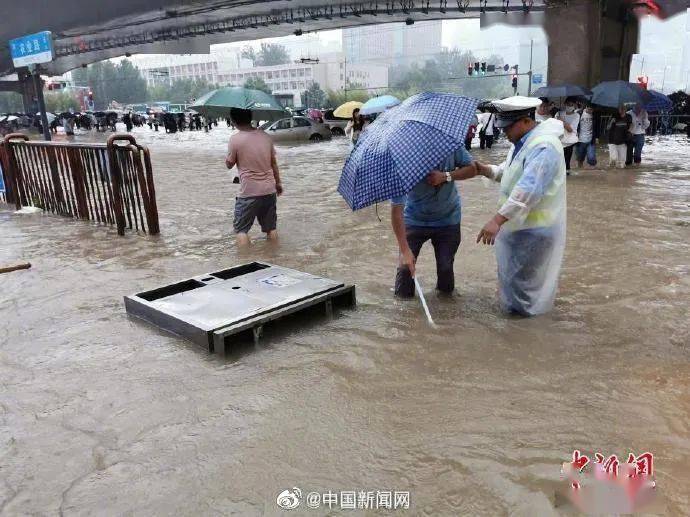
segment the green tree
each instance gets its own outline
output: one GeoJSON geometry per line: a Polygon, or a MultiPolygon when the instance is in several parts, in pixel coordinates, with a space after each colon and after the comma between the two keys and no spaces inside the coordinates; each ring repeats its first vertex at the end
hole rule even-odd
{"type": "Polygon", "coordinates": [[[79,103],[75,97],[68,92],[53,92],[44,94],[45,99],[46,109],[48,112],[59,113],[67,111],[71,109],[77,111],[80,109],[79,103]]]}
{"type": "Polygon", "coordinates": [[[248,45],[242,48],[241,52],[241,56],[245,59],[252,61],[253,66],[272,66],[282,64],[290,63],[290,56],[287,50],[283,45],[277,44],[261,43],[260,48],[258,51],[253,47],[248,45]]]}
{"type": "Polygon", "coordinates": [[[4,113],[23,112],[24,110],[22,97],[19,93],[13,92],[0,92],[0,113],[4,113]]]}
{"type": "Polygon", "coordinates": [[[241,53],[241,57],[248,60],[252,61],[252,66],[256,66],[257,61],[258,59],[258,55],[255,49],[252,46],[248,45],[242,48],[241,53]]]}
{"type": "Polygon", "coordinates": [[[290,56],[287,50],[283,45],[277,44],[273,44],[261,43],[258,62],[259,66],[270,66],[290,63],[290,56]]]}
{"type": "Polygon", "coordinates": [[[259,77],[251,77],[253,78],[248,78],[245,82],[243,86],[246,88],[258,90],[263,91],[269,94],[273,93],[270,88],[264,80],[259,77]]]}
{"type": "Polygon", "coordinates": [[[111,94],[113,100],[122,103],[136,103],[144,101],[147,96],[147,87],[145,79],[141,76],[139,69],[134,66],[130,61],[125,59],[115,68],[116,82],[113,86],[115,87],[111,94]]]}
{"type": "Polygon", "coordinates": [[[369,93],[363,89],[358,89],[354,90],[349,90],[346,92],[342,90],[336,91],[332,90],[328,90],[325,105],[324,107],[331,108],[335,108],[348,101],[366,102],[370,97],[369,93]]]}
{"type": "Polygon", "coordinates": [[[148,89],[148,100],[153,102],[158,101],[168,101],[172,103],[189,104],[218,87],[204,80],[180,79],[169,85],[157,85],[148,89]]]}
{"type": "Polygon", "coordinates": [[[310,86],[302,95],[302,103],[304,107],[311,108],[321,108],[325,106],[326,102],[326,94],[321,88],[319,84],[314,81],[310,86]]]}

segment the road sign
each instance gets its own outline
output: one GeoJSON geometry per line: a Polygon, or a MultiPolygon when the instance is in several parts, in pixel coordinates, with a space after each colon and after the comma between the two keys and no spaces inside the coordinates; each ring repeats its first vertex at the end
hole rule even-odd
{"type": "Polygon", "coordinates": [[[1,164],[0,166],[0,192],[5,192],[6,190],[4,182],[4,175],[3,170],[1,164]]]}
{"type": "Polygon", "coordinates": [[[543,80],[543,74],[533,74],[532,79],[532,83],[535,84],[541,84],[543,80]]]}
{"type": "Polygon", "coordinates": [[[15,68],[23,67],[31,65],[49,62],[53,60],[53,50],[52,35],[50,31],[45,31],[10,40],[10,45],[11,55],[15,68]]]}

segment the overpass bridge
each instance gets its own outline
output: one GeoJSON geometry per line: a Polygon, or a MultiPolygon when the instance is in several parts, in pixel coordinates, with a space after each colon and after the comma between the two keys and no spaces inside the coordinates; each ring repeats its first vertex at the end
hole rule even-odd
{"type": "MultiPolygon", "coordinates": [[[[481,17],[483,23],[490,20],[518,25],[543,24],[549,38],[549,80],[590,85],[604,79],[627,78],[631,56],[637,49],[637,21],[629,10],[631,0],[410,0],[389,1],[349,0],[330,1],[318,0],[119,0],[104,2],[89,0],[24,0],[3,6],[3,23],[0,29],[0,41],[43,30],[52,30],[57,59],[43,67],[44,73],[54,75],[107,58],[138,53],[206,53],[210,44],[249,40],[372,24],[481,17]]],[[[25,93],[31,89],[26,68],[18,71],[19,85],[0,81],[0,89],[22,89],[25,93]]],[[[0,75],[14,72],[6,43],[0,47],[0,75]]]]}

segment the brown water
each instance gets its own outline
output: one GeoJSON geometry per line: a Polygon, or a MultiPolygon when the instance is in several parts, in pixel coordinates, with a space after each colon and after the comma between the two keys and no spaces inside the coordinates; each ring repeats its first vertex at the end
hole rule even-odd
{"type": "MultiPolygon", "coordinates": [[[[396,301],[391,292],[397,254],[386,205],[379,206],[380,223],[373,208],[352,214],[335,190],[347,147],[344,141],[278,148],[286,192],[279,202],[279,246],[258,239],[249,252],[239,254],[230,235],[235,186],[223,164],[227,130],[169,135],[142,129],[134,135],[152,149],[162,236],[116,235],[113,230],[55,216],[19,216],[0,209],[0,265],[30,260],[33,269],[0,276],[0,513],[11,515],[243,515],[280,514],[275,497],[287,487],[309,491],[410,490],[412,515],[552,515],[564,511],[554,505],[560,467],[576,447],[589,455],[653,452],[662,514],[690,515],[690,348],[688,308],[690,297],[690,198],[687,139],[672,137],[656,139],[646,147],[646,165],[640,170],[580,172],[568,179],[568,243],[557,306],[550,315],[528,320],[506,318],[497,311],[494,250],[474,244],[476,233],[495,208],[496,192],[477,179],[462,183],[464,240],[456,261],[457,294],[451,301],[434,295],[434,254],[424,248],[418,268],[438,330],[429,329],[418,301],[396,301]],[[122,296],[254,258],[357,284],[358,308],[335,319],[289,329],[227,360],[215,357],[189,343],[126,316],[122,296]]],[[[496,160],[507,151],[504,142],[487,155],[477,150],[476,157],[496,160]]],[[[292,514],[323,515],[328,511],[302,508],[292,514]]]]}

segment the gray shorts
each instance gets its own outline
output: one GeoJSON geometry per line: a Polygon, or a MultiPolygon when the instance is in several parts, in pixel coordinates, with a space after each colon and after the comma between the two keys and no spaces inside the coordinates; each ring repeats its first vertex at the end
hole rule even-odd
{"type": "Polygon", "coordinates": [[[235,233],[248,233],[252,226],[255,219],[258,219],[262,232],[267,233],[276,229],[277,221],[276,203],[277,197],[275,193],[269,195],[239,198],[236,198],[233,225],[235,233]]]}

